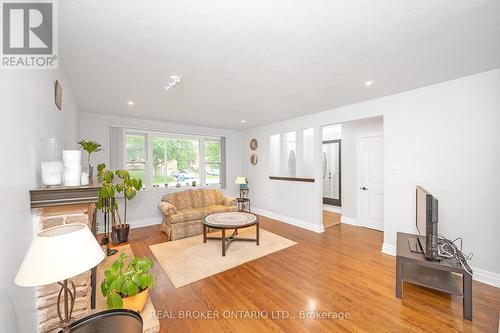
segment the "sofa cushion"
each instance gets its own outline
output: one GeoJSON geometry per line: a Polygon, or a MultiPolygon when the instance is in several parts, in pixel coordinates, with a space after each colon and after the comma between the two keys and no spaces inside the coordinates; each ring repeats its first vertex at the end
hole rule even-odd
{"type": "Polygon", "coordinates": [[[186,190],[188,191],[184,191],[173,193],[167,194],[162,198],[162,202],[163,201],[169,202],[175,206],[177,210],[181,210],[193,208],[192,199],[192,194],[193,190],[186,190]]]}
{"type": "Polygon", "coordinates": [[[221,204],[223,199],[224,195],[221,190],[214,189],[210,189],[208,190],[201,190],[203,195],[203,206],[201,207],[206,207],[221,204]]]}
{"type": "Polygon", "coordinates": [[[207,216],[211,214],[219,213],[223,212],[236,211],[237,208],[235,206],[213,205],[206,207],[200,208],[196,208],[180,210],[175,214],[168,215],[167,219],[170,223],[174,224],[179,223],[196,220],[203,220],[207,216]]]}
{"type": "Polygon", "coordinates": [[[186,209],[180,210],[175,214],[169,215],[168,218],[172,224],[188,221],[197,220],[202,220],[206,215],[203,209],[197,209],[189,208],[191,209],[186,209]]]}
{"type": "Polygon", "coordinates": [[[211,206],[205,207],[204,206],[203,210],[205,214],[204,218],[205,217],[211,214],[226,212],[235,211],[238,209],[234,206],[214,205],[211,206]]]}

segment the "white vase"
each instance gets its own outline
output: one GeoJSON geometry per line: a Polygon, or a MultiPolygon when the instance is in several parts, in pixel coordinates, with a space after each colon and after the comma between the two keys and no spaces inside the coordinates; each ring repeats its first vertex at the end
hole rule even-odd
{"type": "Polygon", "coordinates": [[[46,162],[41,162],[41,168],[42,184],[44,185],[51,186],[62,185],[63,167],[63,163],[60,161],[48,161],[46,162]]]}
{"type": "Polygon", "coordinates": [[[81,150],[63,150],[64,174],[64,186],[79,186],[81,183],[81,150]]]}

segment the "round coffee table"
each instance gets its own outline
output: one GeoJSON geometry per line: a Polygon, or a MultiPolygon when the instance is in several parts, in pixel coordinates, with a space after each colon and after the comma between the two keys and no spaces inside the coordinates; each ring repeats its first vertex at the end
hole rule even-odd
{"type": "Polygon", "coordinates": [[[257,216],[244,212],[227,212],[223,213],[219,213],[208,215],[203,221],[203,241],[205,244],[207,240],[222,240],[222,256],[225,256],[228,248],[233,241],[255,241],[257,246],[259,243],[259,222],[257,216]],[[238,234],[238,229],[249,227],[256,225],[256,238],[248,238],[236,237],[238,234]],[[207,234],[208,228],[217,229],[222,230],[222,237],[208,237],[207,234]],[[231,236],[226,237],[226,230],[235,229],[231,236]]]}

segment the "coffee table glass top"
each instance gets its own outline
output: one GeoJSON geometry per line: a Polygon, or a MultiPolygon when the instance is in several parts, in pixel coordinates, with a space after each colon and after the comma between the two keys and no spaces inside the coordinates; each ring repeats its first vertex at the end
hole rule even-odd
{"type": "Polygon", "coordinates": [[[254,215],[249,213],[241,212],[226,212],[224,213],[218,213],[207,216],[204,220],[203,223],[210,226],[219,227],[239,227],[254,224],[258,218],[254,215]]]}

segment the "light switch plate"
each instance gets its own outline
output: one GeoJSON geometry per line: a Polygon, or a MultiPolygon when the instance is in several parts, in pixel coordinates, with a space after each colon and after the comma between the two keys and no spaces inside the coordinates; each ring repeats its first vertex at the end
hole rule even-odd
{"type": "Polygon", "coordinates": [[[399,175],[400,173],[400,167],[398,166],[392,166],[390,167],[391,171],[391,174],[394,175],[399,175]]]}

